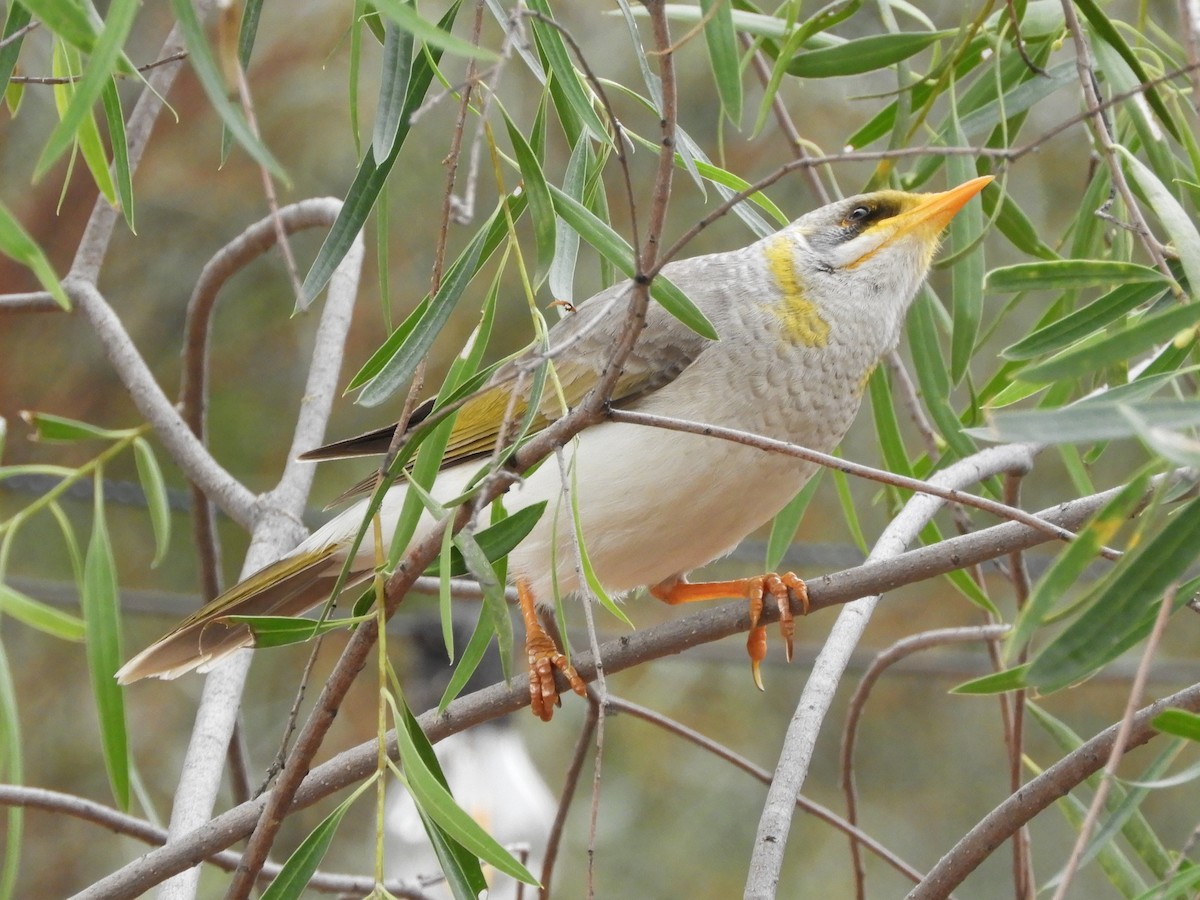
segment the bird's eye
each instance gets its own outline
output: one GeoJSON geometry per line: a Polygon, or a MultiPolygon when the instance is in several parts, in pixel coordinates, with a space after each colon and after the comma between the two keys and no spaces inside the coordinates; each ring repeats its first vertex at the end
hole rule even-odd
{"type": "Polygon", "coordinates": [[[850,225],[862,224],[870,218],[872,211],[870,207],[863,205],[855,207],[845,218],[845,224],[850,225]]]}

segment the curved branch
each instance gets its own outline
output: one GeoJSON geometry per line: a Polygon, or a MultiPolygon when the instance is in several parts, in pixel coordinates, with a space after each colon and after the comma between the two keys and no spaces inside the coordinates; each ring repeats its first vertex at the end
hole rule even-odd
{"type": "MultiPolygon", "coordinates": [[[[842,611],[812,669],[788,729],[760,820],[750,863],[745,894],[747,898],[774,897],[797,797],[804,783],[820,729],[852,653],[882,595],[859,596],[863,597],[842,611]]],[[[1029,468],[1031,447],[1017,445],[986,449],[935,474],[930,480],[941,486],[963,486],[1001,472],[1029,468]]],[[[900,555],[946,501],[919,493],[909,500],[896,518],[887,526],[868,558],[868,564],[900,555]]]]}
{"type": "MultiPolygon", "coordinates": [[[[0,806],[35,809],[54,814],[65,814],[100,826],[110,831],[150,844],[163,845],[168,841],[167,831],[146,821],[83,797],[52,790],[16,785],[0,784],[0,806]]],[[[374,877],[317,871],[307,883],[308,887],[320,892],[365,895],[375,887],[374,877]]],[[[390,892],[407,900],[429,900],[429,895],[422,890],[420,884],[398,880],[384,884],[390,892]]],[[[206,861],[226,871],[234,870],[240,858],[240,853],[226,850],[212,856],[206,861]]],[[[270,862],[262,870],[260,881],[268,882],[282,871],[282,864],[270,862]]]]}
{"type": "MultiPolygon", "coordinates": [[[[983,860],[1044,809],[1102,769],[1117,744],[1117,736],[1124,723],[1120,722],[1109,727],[1034,778],[994,809],[955,844],[908,895],[909,900],[934,900],[945,897],[960,884],[983,860]]],[[[1146,743],[1159,733],[1149,724],[1158,714],[1169,708],[1200,712],[1200,685],[1194,685],[1142,708],[1132,717],[1127,738],[1120,749],[1126,751],[1146,743]]]]}
{"type": "MultiPolygon", "coordinates": [[[[848,603],[856,598],[888,590],[1046,542],[1048,537],[1019,523],[1009,522],[886,559],[809,581],[810,609],[848,603]]],[[[250,834],[270,795],[265,795],[235,807],[161,849],[151,851],[76,895],[89,900],[116,900],[136,897],[167,877],[192,866],[250,834]]],[[[750,629],[745,601],[724,604],[607,642],[601,648],[607,672],[612,674],[750,629]]],[[[418,719],[431,741],[436,742],[449,735],[524,708],[530,699],[527,686],[501,683],[452,701],[440,718],[430,711],[418,719]]],[[[312,769],[302,781],[287,812],[303,809],[371,775],[376,769],[377,741],[373,738],[312,769]]],[[[1120,487],[1059,505],[1039,515],[1066,528],[1078,528],[1121,491],[1120,487]]],[[[585,681],[594,675],[590,653],[582,652],[575,657],[576,668],[585,681]]],[[[770,605],[763,611],[761,625],[778,619],[778,611],[770,605]]],[[[359,628],[351,642],[372,625],[373,619],[359,628]]],[[[395,753],[394,741],[389,742],[389,753],[395,753]]]]}

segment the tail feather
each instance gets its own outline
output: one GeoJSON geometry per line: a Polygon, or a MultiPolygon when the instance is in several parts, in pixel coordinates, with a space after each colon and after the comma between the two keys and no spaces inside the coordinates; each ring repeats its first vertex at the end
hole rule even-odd
{"type": "MultiPolygon", "coordinates": [[[[266,615],[299,616],[328,598],[336,582],[343,560],[336,554],[337,546],[327,546],[317,550],[283,558],[256,573],[204,606],[170,632],[127,662],[115,675],[119,683],[126,684],[148,677],[173,679],[194,669],[206,670],[223,658],[240,648],[254,645],[253,634],[247,625],[228,622],[227,617],[233,615],[266,615]]],[[[345,586],[349,587],[364,579],[368,572],[351,575],[345,586]]]]}

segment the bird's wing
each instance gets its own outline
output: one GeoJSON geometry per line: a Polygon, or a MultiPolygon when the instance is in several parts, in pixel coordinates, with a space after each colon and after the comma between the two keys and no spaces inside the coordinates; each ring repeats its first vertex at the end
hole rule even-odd
{"type": "MultiPolygon", "coordinates": [[[[549,353],[563,395],[546,388],[529,430],[537,433],[560,416],[580,402],[597,381],[624,324],[624,311],[632,282],[625,281],[592,296],[548,331],[549,353]]],[[[479,393],[465,402],[458,413],[442,463],[447,466],[491,451],[508,416],[519,422],[529,411],[528,379],[517,379],[522,369],[530,373],[544,355],[533,347],[501,366],[479,393]],[[512,391],[522,391],[514,399],[512,391]]],[[[628,404],[669,384],[701,354],[709,341],[678,321],[657,303],[650,304],[645,330],[627,359],[610,398],[614,405],[628,404]]],[[[387,449],[397,428],[394,424],[304,452],[300,459],[321,460],[383,454],[387,449]]],[[[677,263],[664,267],[664,274],[696,301],[714,292],[713,266],[719,266],[718,255],[690,259],[682,269],[677,263]]],[[[425,419],[434,408],[431,399],[417,407],[410,419],[410,429],[425,419]]],[[[341,499],[358,494],[357,487],[341,499]]]]}

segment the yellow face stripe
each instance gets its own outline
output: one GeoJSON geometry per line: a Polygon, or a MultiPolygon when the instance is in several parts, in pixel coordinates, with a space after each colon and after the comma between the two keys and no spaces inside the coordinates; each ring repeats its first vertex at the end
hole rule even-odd
{"type": "Polygon", "coordinates": [[[820,313],[816,305],[806,298],[801,281],[797,274],[792,243],[788,237],[779,235],[768,243],[765,251],[770,271],[782,295],[781,301],[769,307],[782,324],[785,337],[792,342],[815,348],[824,347],[828,340],[830,326],[820,313]]]}

